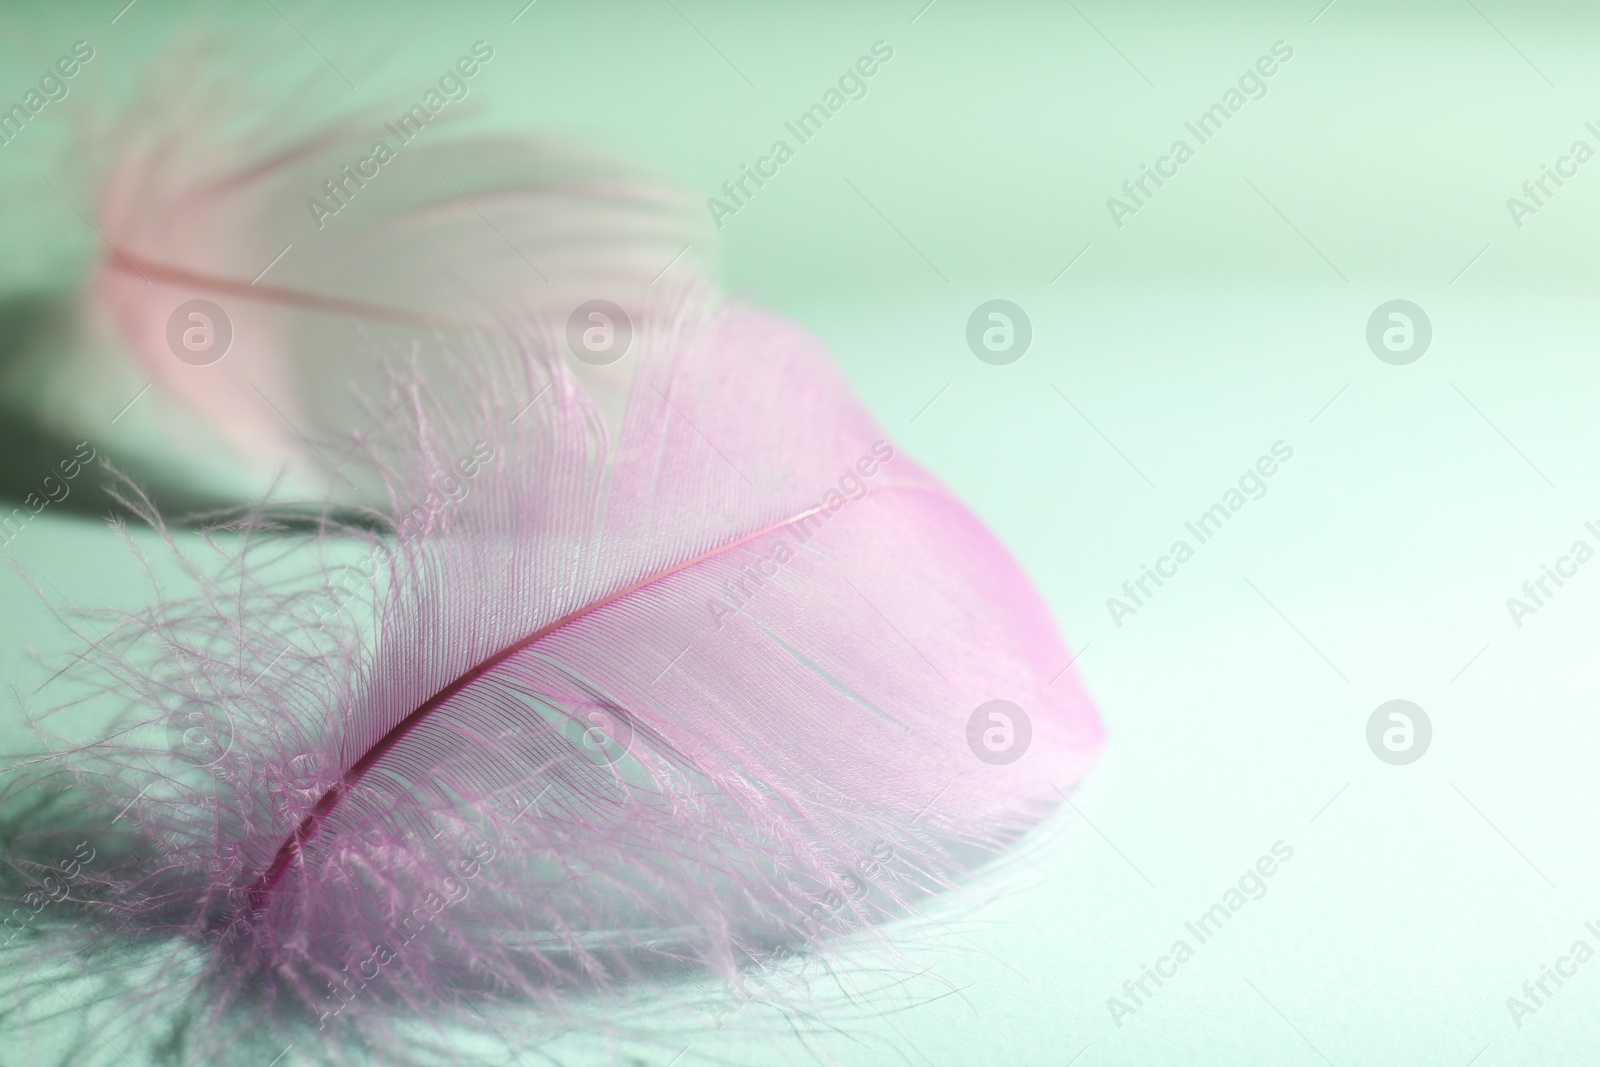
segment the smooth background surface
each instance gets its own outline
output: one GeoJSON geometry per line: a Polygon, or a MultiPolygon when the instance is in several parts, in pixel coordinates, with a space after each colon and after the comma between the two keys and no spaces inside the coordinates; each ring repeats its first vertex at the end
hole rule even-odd
{"type": "MultiPolygon", "coordinates": [[[[893,44],[895,59],[721,231],[726,280],[735,293],[799,319],[827,340],[893,437],[949,480],[1010,543],[1053,605],[1111,733],[1104,760],[1049,831],[1058,840],[1016,891],[910,950],[962,993],[888,1016],[857,1011],[844,1033],[801,1043],[780,1031],[748,1047],[708,1025],[677,1062],[1068,1064],[1579,1064],[1600,1048],[1600,962],[1590,962],[1519,1028],[1508,999],[1599,921],[1594,658],[1600,563],[1593,561],[1518,629],[1505,602],[1600,517],[1595,471],[1597,160],[1517,228],[1504,201],[1581,136],[1600,112],[1593,61],[1600,15],[1574,4],[1320,2],[1230,5],[933,3],[769,6],[681,0],[612,5],[546,0],[481,5],[278,3],[212,13],[213,33],[246,41],[298,76],[322,68],[328,111],[419,92],[480,37],[498,53],[471,90],[492,123],[572,133],[703,197],[757,156],[876,39],[893,44]],[[1295,57],[1144,209],[1117,229],[1104,203],[1281,38],[1295,57]],[[1146,607],[1117,627],[1104,603],[1280,439],[1295,457],[1146,607]],[[1106,1005],[1279,839],[1295,856],[1147,1005],[1117,1026],[1106,1005]],[[966,316],[995,296],[1027,309],[1035,340],[1020,363],[993,368],[965,348],[966,316]],[[1391,298],[1415,300],[1433,320],[1432,348],[1409,367],[1380,363],[1364,341],[1368,314],[1391,298]],[[1372,709],[1394,697],[1416,701],[1433,721],[1432,748],[1410,767],[1380,763],[1364,739],[1372,709]]],[[[69,154],[74,129],[108,121],[191,7],[114,1],[0,9],[0,100],[10,101],[78,38],[99,52],[71,90],[0,153],[0,283],[8,294],[70,284],[95,251],[95,235],[47,183],[87,206],[91,190],[69,154]]],[[[134,565],[96,524],[47,512],[4,551],[77,605],[140,602],[134,565]]],[[[27,654],[70,649],[19,575],[0,572],[0,647],[5,679],[26,693],[47,675],[27,654]]]]}

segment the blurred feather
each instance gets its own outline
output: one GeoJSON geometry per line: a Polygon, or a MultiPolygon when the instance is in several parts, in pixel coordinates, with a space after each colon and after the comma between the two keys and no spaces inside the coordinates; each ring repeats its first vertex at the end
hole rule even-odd
{"type": "MultiPolygon", "coordinates": [[[[673,281],[700,275],[712,247],[702,218],[684,199],[630,176],[607,160],[525,136],[462,133],[452,112],[431,117],[419,131],[406,106],[370,110],[298,133],[291,116],[265,116],[241,130],[230,94],[167,93],[157,84],[140,119],[118,129],[99,196],[97,226],[108,246],[90,290],[91,313],[108,321],[148,376],[262,472],[288,463],[293,485],[327,491],[343,501],[369,499],[378,485],[354,486],[339,457],[311,445],[363,429],[354,393],[382,387],[372,339],[395,345],[440,332],[523,329],[536,320],[560,326],[585,301],[610,299],[645,329],[646,293],[670,271],[673,281]],[[232,333],[226,353],[212,362],[186,361],[174,348],[173,316],[195,298],[212,301],[227,319],[206,327],[232,333]]],[[[628,384],[620,369],[594,366],[567,358],[614,428],[621,418],[628,384]]]]}

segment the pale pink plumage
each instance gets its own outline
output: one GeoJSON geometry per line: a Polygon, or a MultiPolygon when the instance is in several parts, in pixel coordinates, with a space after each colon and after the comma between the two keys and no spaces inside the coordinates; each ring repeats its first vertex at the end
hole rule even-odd
{"type": "MultiPolygon", "coordinates": [[[[111,322],[146,374],[187,405],[244,457],[271,468],[287,463],[293,486],[352,497],[305,438],[326,442],[364,428],[351,388],[381,389],[382,369],[371,356],[372,341],[546,317],[561,322],[583,300],[611,298],[638,319],[650,305],[642,294],[700,274],[712,247],[703,218],[684,198],[632,177],[603,158],[525,137],[458,134],[448,112],[403,145],[378,109],[332,123],[311,135],[285,140],[265,121],[242,133],[227,126],[230,90],[218,85],[213,92],[152,93],[140,120],[117,129],[112,161],[99,196],[99,228],[110,244],[90,289],[93,309],[111,322]],[[233,348],[215,364],[194,367],[174,357],[166,333],[173,309],[196,296],[219,303],[233,322],[233,348]],[[352,170],[380,139],[395,152],[366,180],[352,170]],[[317,217],[308,206],[343,203],[336,215],[317,217]]],[[[572,365],[613,421],[621,409],[607,400],[627,391],[617,369],[572,365]]]]}

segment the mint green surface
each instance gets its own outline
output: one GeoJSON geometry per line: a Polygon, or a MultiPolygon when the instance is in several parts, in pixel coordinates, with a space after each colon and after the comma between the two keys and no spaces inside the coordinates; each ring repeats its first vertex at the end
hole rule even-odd
{"type": "MultiPolygon", "coordinates": [[[[87,209],[93,182],[71,155],[75,123],[108,123],[178,28],[199,26],[264,58],[243,64],[268,85],[314,74],[329,111],[419,93],[478,38],[498,53],[471,88],[487,123],[579,137],[702,197],[714,195],[880,39],[894,58],[719,231],[731,291],[800,320],[826,340],[890,433],[968,499],[1019,556],[1053,607],[1110,731],[1107,751],[1013,891],[911,938],[906,957],[961,992],[896,1012],[853,1011],[839,1033],[797,1040],[777,1021],[757,1040],[706,1018],[676,1063],[997,1064],[1552,1065],[1600,1062],[1600,963],[1589,962],[1520,1021],[1506,1003],[1600,924],[1595,653],[1600,630],[1600,563],[1584,566],[1518,627],[1506,604],[1600,520],[1596,441],[1600,160],[1589,161],[1519,227],[1505,202],[1600,124],[1600,11],[1575,4],[1446,3],[1068,4],[740,4],[669,0],[614,5],[522,2],[239,5],[198,17],[189,5],[105,2],[0,7],[0,102],[8,104],[79,38],[98,56],[0,156],[0,294],[71,285],[95,251],[96,235],[48,183],[87,209]],[[1280,39],[1294,57],[1120,229],[1105,204],[1280,39]],[[1280,440],[1294,457],[1133,616],[1114,620],[1106,604],[1280,440]],[[968,313],[996,296],[1017,302],[1032,318],[1033,347],[1013,366],[987,366],[966,349],[968,313]],[[1417,702],[1432,720],[1432,747],[1411,766],[1385,765],[1366,746],[1367,717],[1396,697],[1417,702]],[[1395,297],[1426,309],[1434,340],[1418,363],[1393,367],[1367,349],[1367,316],[1395,297]],[[1185,930],[1281,840],[1294,856],[1204,945],[1185,930]],[[1134,1014],[1116,1018],[1107,1003],[1184,937],[1195,952],[1134,1014]]],[[[81,606],[142,602],[133,563],[100,526],[46,512],[4,550],[53,594],[81,606]]],[[[0,571],[0,677],[27,694],[52,670],[28,658],[73,649],[18,574],[0,571]]]]}

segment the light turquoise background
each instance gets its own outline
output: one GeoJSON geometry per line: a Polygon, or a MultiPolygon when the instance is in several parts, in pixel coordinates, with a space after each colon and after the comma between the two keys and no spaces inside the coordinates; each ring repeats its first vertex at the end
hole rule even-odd
{"type": "MultiPolygon", "coordinates": [[[[1584,1064],[1600,1060],[1600,963],[1586,965],[1519,1029],[1505,1003],[1600,919],[1595,648],[1600,629],[1600,564],[1585,568],[1518,629],[1504,603],[1600,517],[1596,449],[1599,160],[1589,164],[1519,229],[1505,201],[1600,119],[1600,13],[1588,6],[1478,0],[1434,3],[1038,4],[741,4],[683,0],[618,4],[507,3],[330,4],[283,0],[212,12],[218,38],[246,40],[296,72],[322,70],[329,111],[419,90],[479,37],[498,52],[472,89],[493,123],[569,133],[708,197],[880,38],[895,57],[721,232],[724,278],[732,291],[805,322],[828,342],[888,430],[967,498],[1017,553],[1052,604],[1111,732],[1107,751],[1020,887],[907,949],[961,993],[801,1042],[779,1030],[752,1044],[708,1025],[677,1061],[870,1064],[1584,1064]],[[1104,203],[1280,39],[1295,55],[1146,208],[1117,229],[1104,203]],[[1104,603],[1280,439],[1295,457],[1149,604],[1117,627],[1104,603]],[[1147,1005],[1117,1026],[1106,1005],[1280,839],[1295,856],[1147,1005]],[[981,364],[964,345],[967,314],[994,296],[1017,301],[1033,320],[1032,349],[1008,368],[981,364]],[[1393,297],[1416,301],[1433,321],[1433,345],[1419,363],[1390,367],[1366,348],[1367,316],[1393,297]],[[1367,716],[1394,697],[1416,701],[1432,719],[1433,745],[1413,766],[1386,766],[1366,748],[1367,716]]],[[[71,284],[97,239],[42,178],[87,204],[90,185],[67,151],[74,122],[107,120],[192,7],[110,0],[0,9],[0,100],[17,99],[42,67],[82,37],[99,51],[69,97],[0,151],[0,282],[6,292],[71,284]]],[[[18,564],[77,605],[140,602],[133,565],[94,524],[45,514],[9,547],[18,564]]],[[[26,653],[69,649],[18,574],[0,573],[4,677],[26,692],[46,675],[26,653]]]]}

